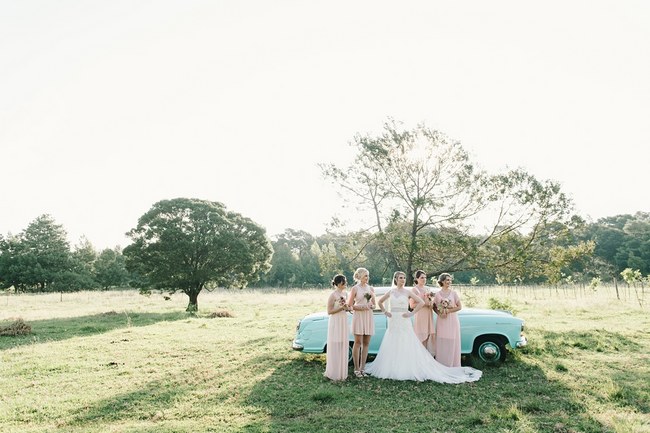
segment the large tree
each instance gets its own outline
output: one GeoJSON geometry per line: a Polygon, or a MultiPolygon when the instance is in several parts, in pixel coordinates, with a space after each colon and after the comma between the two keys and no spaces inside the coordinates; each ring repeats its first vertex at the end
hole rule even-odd
{"type": "Polygon", "coordinates": [[[324,175],[335,183],[343,194],[356,203],[357,209],[369,211],[367,231],[373,234],[374,242],[383,246],[391,268],[405,270],[411,284],[413,271],[418,267],[424,267],[431,273],[448,272],[506,266],[538,242],[538,234],[549,222],[565,219],[572,205],[555,182],[538,180],[521,169],[493,175],[478,169],[459,142],[451,139],[444,134],[421,125],[409,130],[391,120],[384,125],[384,131],[378,136],[356,135],[352,144],[356,149],[356,158],[349,168],[327,163],[321,166],[324,175]],[[513,233],[520,233],[525,236],[525,242],[518,248],[500,255],[490,254],[490,248],[513,233]]]}
{"type": "Polygon", "coordinates": [[[128,270],[142,276],[148,287],[172,291],[180,290],[189,296],[188,312],[198,311],[198,297],[203,288],[218,287],[245,287],[248,283],[256,281],[269,267],[272,248],[263,228],[249,219],[237,213],[229,211],[221,203],[196,199],[179,198],[157,202],[140,218],[136,227],[126,234],[134,241],[123,250],[128,270]]]}

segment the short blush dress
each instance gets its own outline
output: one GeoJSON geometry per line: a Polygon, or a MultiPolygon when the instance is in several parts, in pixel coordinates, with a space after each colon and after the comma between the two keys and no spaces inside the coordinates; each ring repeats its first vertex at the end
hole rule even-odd
{"type": "MultiPolygon", "coordinates": [[[[373,314],[373,310],[369,309],[370,310],[354,310],[352,322],[352,333],[356,335],[374,335],[375,331],[373,314]]],[[[361,286],[356,286],[356,295],[354,301],[354,305],[361,306],[366,305],[370,302],[365,299],[365,294],[368,293],[372,295],[375,292],[371,285],[361,286]]]]}

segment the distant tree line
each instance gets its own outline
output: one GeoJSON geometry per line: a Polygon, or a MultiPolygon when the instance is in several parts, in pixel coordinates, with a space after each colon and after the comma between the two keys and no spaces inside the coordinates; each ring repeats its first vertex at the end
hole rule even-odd
{"type": "MultiPolygon", "coordinates": [[[[424,269],[432,276],[444,271],[453,271],[456,283],[502,284],[507,283],[531,283],[556,284],[564,282],[588,283],[594,278],[610,281],[615,278],[622,280],[621,273],[627,269],[637,270],[643,275],[650,275],[650,213],[638,212],[632,215],[628,214],[602,218],[590,224],[575,216],[568,225],[551,225],[539,235],[546,237],[546,248],[541,251],[529,251],[500,268],[452,269],[438,268],[435,263],[423,260],[414,262],[415,269],[424,269]]],[[[0,286],[4,288],[13,287],[19,292],[68,291],[122,287],[141,287],[146,284],[138,271],[127,269],[125,256],[119,247],[97,251],[87,239],[82,238],[78,245],[70,247],[64,228],[47,215],[41,215],[17,235],[0,235],[0,286]]],[[[328,233],[316,236],[301,230],[288,229],[271,241],[272,255],[268,272],[262,273],[252,287],[326,287],[335,273],[343,273],[350,277],[358,266],[369,268],[372,284],[389,284],[394,269],[391,265],[393,258],[382,246],[371,242],[372,235],[361,233],[328,233]]],[[[428,233],[430,243],[469,242],[465,237],[448,230],[428,233]]],[[[526,237],[512,232],[493,254],[498,255],[501,250],[516,250],[526,237]]]]}
{"type": "Polygon", "coordinates": [[[43,215],[38,217],[17,235],[0,236],[0,287],[5,288],[12,287],[19,292],[50,291],[66,292],[84,289],[104,289],[127,286],[136,278],[125,268],[125,261],[120,248],[106,249],[98,252],[87,239],[82,238],[79,244],[71,248],[64,228],[55,222],[51,215],[43,215]]]}
{"type": "MultiPolygon", "coordinates": [[[[520,246],[527,237],[514,231],[494,248],[493,255],[498,256],[503,251],[520,251],[519,255],[514,253],[514,259],[500,267],[460,266],[456,268],[440,266],[440,261],[417,260],[414,264],[414,269],[424,269],[431,277],[443,272],[453,272],[456,283],[502,284],[511,283],[530,284],[589,283],[596,277],[603,281],[622,280],[621,273],[628,268],[638,270],[644,275],[650,275],[650,213],[640,212],[633,215],[621,215],[603,218],[591,223],[575,216],[566,224],[553,224],[540,231],[539,236],[545,238],[543,247],[527,251],[520,250],[520,246]]],[[[304,231],[288,229],[272,241],[274,254],[271,260],[271,270],[255,285],[277,287],[328,286],[333,275],[340,272],[351,277],[356,267],[363,266],[370,270],[372,284],[389,284],[394,269],[391,265],[393,258],[382,245],[372,243],[372,234],[362,233],[328,233],[316,237],[304,231]]],[[[470,239],[451,230],[427,231],[428,243],[445,245],[479,242],[480,236],[470,239]]]]}

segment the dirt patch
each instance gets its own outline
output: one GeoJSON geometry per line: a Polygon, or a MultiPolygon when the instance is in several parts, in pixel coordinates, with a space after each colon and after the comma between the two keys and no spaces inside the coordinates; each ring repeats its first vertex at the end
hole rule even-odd
{"type": "Polygon", "coordinates": [[[216,318],[225,317],[232,318],[235,316],[230,311],[226,310],[218,310],[214,312],[213,312],[208,315],[207,314],[207,318],[216,318]]]}

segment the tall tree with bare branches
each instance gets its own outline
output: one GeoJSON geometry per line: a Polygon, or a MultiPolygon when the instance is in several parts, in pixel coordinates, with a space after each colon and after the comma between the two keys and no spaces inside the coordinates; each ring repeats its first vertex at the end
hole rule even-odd
{"type": "Polygon", "coordinates": [[[356,149],[356,157],[351,166],[342,168],[334,164],[321,164],[323,175],[332,181],[343,195],[356,205],[357,211],[366,212],[368,222],[366,229],[376,243],[383,245],[391,266],[406,271],[411,285],[413,271],[420,266],[432,273],[477,269],[492,266],[505,266],[541,240],[536,236],[547,223],[566,219],[572,204],[555,182],[538,180],[533,176],[520,169],[494,175],[477,168],[459,142],[438,131],[419,125],[412,129],[404,129],[400,123],[390,119],[379,136],[356,135],[352,144],[356,149]],[[525,233],[526,241],[517,249],[501,254],[494,254],[500,240],[514,232],[525,233]]]}

